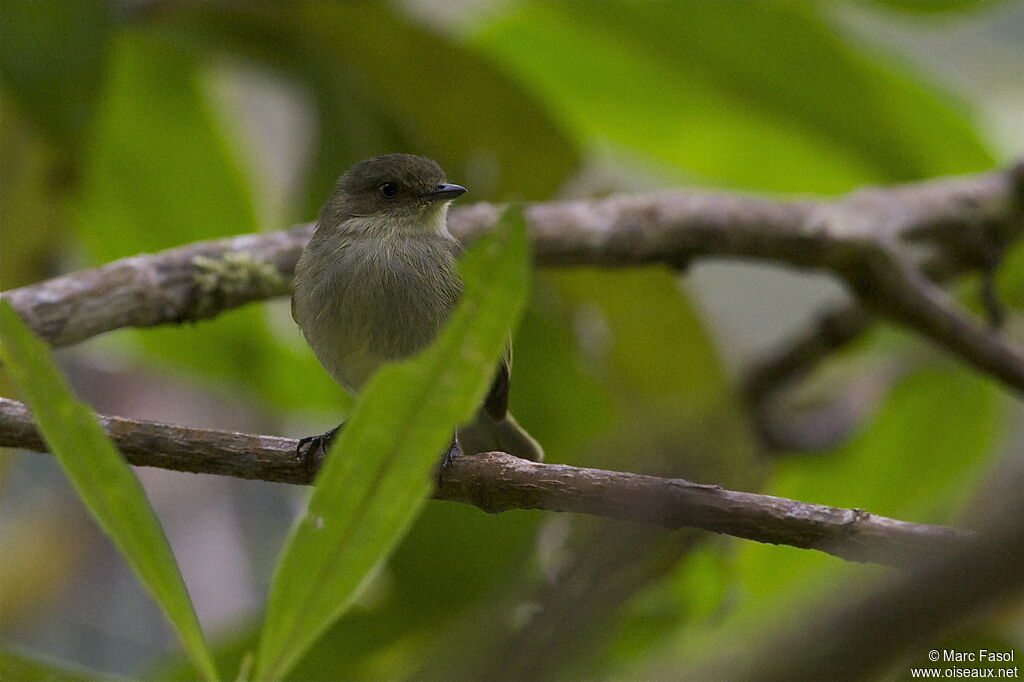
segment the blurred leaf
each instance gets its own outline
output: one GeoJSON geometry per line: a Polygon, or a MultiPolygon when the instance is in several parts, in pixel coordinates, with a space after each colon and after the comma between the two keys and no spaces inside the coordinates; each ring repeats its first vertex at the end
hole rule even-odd
{"type": "Polygon", "coordinates": [[[0,646],[0,680],[17,680],[23,682],[51,682],[109,680],[118,680],[122,677],[108,673],[100,673],[61,661],[56,661],[34,654],[29,654],[4,646],[0,646]]]}
{"type": "Polygon", "coordinates": [[[884,8],[916,15],[938,15],[951,14],[979,10],[989,10],[994,7],[1003,4],[1003,0],[868,0],[867,4],[873,4],[884,8]]]}
{"type": "Polygon", "coordinates": [[[490,515],[467,505],[434,500],[427,506],[389,561],[371,605],[356,605],[326,633],[288,676],[292,680],[327,679],[384,679],[404,676],[391,666],[396,655],[416,670],[425,658],[450,648],[454,631],[468,613],[479,617],[479,608],[490,615],[499,600],[515,589],[522,574],[533,572],[529,561],[533,533],[544,517],[538,513],[490,515]]]}
{"type": "Polygon", "coordinates": [[[888,516],[920,522],[947,522],[972,489],[969,479],[980,475],[979,466],[994,447],[1001,423],[998,385],[964,368],[945,367],[920,371],[908,377],[895,388],[873,422],[853,440],[822,456],[788,459],[779,464],[770,493],[804,501],[863,509],[888,516]]]}
{"type": "MultiPolygon", "coordinates": [[[[243,664],[251,666],[252,652],[257,645],[260,623],[253,619],[248,619],[229,632],[218,632],[211,643],[211,652],[218,670],[236,670],[241,671],[243,664]]],[[[187,682],[195,679],[194,670],[187,659],[178,652],[174,652],[156,658],[146,668],[144,673],[139,675],[139,679],[166,682],[176,681],[187,682]]]]}
{"type": "Polygon", "coordinates": [[[515,339],[511,400],[512,411],[531,434],[543,444],[548,460],[561,462],[586,460],[582,452],[596,438],[611,431],[618,421],[615,396],[607,385],[593,375],[593,368],[587,365],[578,343],[579,337],[592,331],[583,327],[588,321],[558,287],[565,277],[561,272],[542,271],[537,273],[533,299],[525,314],[515,339]]]}
{"type": "Polygon", "coordinates": [[[993,161],[966,120],[928,88],[851,48],[821,16],[828,6],[823,3],[729,3],[603,2],[517,4],[478,34],[473,41],[534,86],[581,136],[625,145],[704,176],[713,182],[774,191],[838,192],[866,182],[891,181],[989,168],[993,161]]]}
{"type": "Polygon", "coordinates": [[[372,88],[413,134],[425,154],[437,157],[451,173],[471,173],[473,165],[489,167],[490,186],[477,189],[480,197],[500,200],[545,198],[576,168],[576,150],[533,98],[525,94],[509,77],[473,52],[452,45],[431,34],[398,20],[383,3],[352,4],[335,3],[307,6],[306,29],[323,41],[325,49],[372,79],[372,88]],[[371,24],[374,31],[361,30],[371,24]]]}
{"type": "MultiPolygon", "coordinates": [[[[15,112],[9,99],[0,96],[0,208],[3,223],[3,243],[4,257],[0,259],[0,290],[10,289],[43,279],[52,272],[61,233],[59,229],[64,217],[60,200],[61,184],[56,181],[60,164],[59,155],[29,123],[15,112]]],[[[0,378],[0,394],[6,388],[0,378]]]]}
{"type": "MultiPolygon", "coordinates": [[[[109,81],[97,112],[96,130],[83,171],[80,195],[76,203],[75,225],[96,261],[101,263],[143,252],[152,252],[210,238],[258,231],[252,190],[204,95],[199,63],[184,48],[144,33],[130,32],[119,35],[113,45],[109,81]]],[[[193,378],[210,384],[219,377],[222,386],[234,386],[269,403],[296,409],[344,403],[344,396],[305,351],[286,346],[268,331],[267,308],[253,305],[227,313],[209,321],[181,327],[167,326],[137,332],[137,336],[166,368],[193,368],[193,378]]]]}
{"type": "MultiPolygon", "coordinates": [[[[702,320],[672,272],[666,268],[650,267],[611,272],[579,267],[544,274],[551,288],[537,305],[574,334],[580,362],[613,417],[599,435],[577,449],[559,454],[559,459],[576,464],[674,476],[749,488],[755,485],[761,470],[753,461],[754,447],[744,416],[735,403],[726,374],[702,320]]],[[[516,665],[506,676],[576,677],[589,678],[616,677],[621,655],[644,656],[688,616],[683,608],[670,608],[662,597],[674,593],[674,564],[684,558],[688,544],[681,534],[575,521],[573,538],[562,550],[555,590],[545,580],[527,600],[530,616],[515,613],[515,627],[507,626],[466,652],[434,651],[439,678],[482,677],[480,658],[516,665]],[[595,619],[582,622],[566,615],[580,611],[571,601],[579,594],[590,594],[586,610],[595,619]]],[[[565,368],[556,368],[562,378],[572,380],[565,368]]],[[[561,428],[572,430],[574,422],[562,422],[561,428]]],[[[585,426],[592,416],[583,414],[585,426]]]]}
{"type": "Polygon", "coordinates": [[[227,39],[235,49],[290,72],[308,85],[321,116],[320,149],[310,190],[319,207],[335,179],[347,166],[368,155],[399,151],[417,153],[436,158],[452,179],[466,185],[477,199],[546,199],[578,165],[577,148],[537,101],[502,71],[474,51],[452,43],[397,16],[389,3],[306,2],[299,4],[191,4],[165,19],[165,26],[179,26],[191,36],[197,30],[216,35],[215,44],[227,39]]]}
{"type": "MultiPolygon", "coordinates": [[[[753,450],[751,434],[711,337],[676,275],[665,268],[651,267],[612,272],[583,268],[557,273],[557,283],[587,344],[606,391],[615,398],[622,418],[617,435],[609,434],[595,451],[618,451],[619,460],[603,464],[615,468],[688,477],[733,486],[748,484],[757,479],[749,465],[753,450]]],[[[594,451],[585,465],[594,466],[594,451]]]]}
{"type": "Polygon", "coordinates": [[[493,376],[493,367],[525,302],[528,274],[525,225],[519,212],[506,213],[493,232],[463,257],[461,270],[468,290],[449,324],[434,343],[416,358],[383,368],[371,380],[356,403],[352,417],[340,433],[320,473],[304,518],[295,527],[273,579],[255,672],[256,678],[280,679],[351,602],[357,588],[374,566],[387,557],[412,523],[433,488],[431,475],[455,425],[469,418],[481,402],[493,376]]]}
{"type": "MultiPolygon", "coordinates": [[[[66,589],[78,573],[88,542],[80,528],[68,523],[67,511],[55,505],[13,521],[5,521],[3,535],[4,549],[0,564],[0,632],[12,632],[18,623],[34,624],[56,603],[60,603],[66,589]]],[[[5,458],[13,463],[15,458],[5,458]]]]}
{"type": "Polygon", "coordinates": [[[156,251],[198,240],[258,231],[251,188],[202,92],[199,64],[180,47],[136,32],[123,32],[114,40],[109,75],[97,113],[97,120],[81,190],[79,226],[95,256],[103,262],[144,252],[156,251]]]}
{"type": "MultiPolygon", "coordinates": [[[[781,461],[766,493],[811,502],[855,508],[914,522],[948,523],[972,493],[982,472],[984,458],[992,453],[1001,425],[1000,388],[964,367],[947,367],[916,372],[898,385],[872,423],[853,440],[830,453],[781,461]]],[[[720,646],[725,631],[738,651],[752,638],[758,638],[782,612],[792,619],[838,590],[850,590],[868,578],[885,576],[889,568],[846,562],[819,552],[745,542],[739,544],[735,566],[739,580],[736,608],[713,627],[687,630],[664,652],[674,662],[699,660],[702,656],[722,654],[720,646]]]]}
{"type": "Polygon", "coordinates": [[[78,149],[88,126],[99,90],[112,16],[110,4],[105,0],[77,0],[73,2],[54,0],[4,0],[0,5],[0,75],[9,94],[15,98],[26,117],[36,123],[58,148],[68,152],[78,149]]]}
{"type": "Polygon", "coordinates": [[[119,548],[142,582],[167,615],[203,677],[212,680],[218,679],[186,587],[162,529],[139,483],[88,407],[74,399],[68,386],[50,357],[47,345],[33,335],[7,301],[0,299],[0,336],[3,358],[32,411],[41,433],[90,512],[119,548]]]}
{"type": "Polygon", "coordinates": [[[318,118],[313,157],[309,160],[300,205],[294,207],[294,219],[303,221],[315,218],[337,179],[347,167],[364,158],[396,149],[415,149],[398,122],[366,87],[365,80],[354,74],[347,66],[329,58],[321,48],[302,34],[302,27],[295,12],[267,4],[261,6],[193,4],[181,3],[174,14],[166,13],[147,27],[150,33],[188,46],[195,57],[201,60],[246,58],[273,68],[274,75],[287,84],[305,86],[318,118]]]}
{"type": "Polygon", "coordinates": [[[1024,240],[1018,240],[1018,242],[1010,248],[997,272],[997,281],[1000,300],[1017,309],[1024,309],[1024,240]]]}

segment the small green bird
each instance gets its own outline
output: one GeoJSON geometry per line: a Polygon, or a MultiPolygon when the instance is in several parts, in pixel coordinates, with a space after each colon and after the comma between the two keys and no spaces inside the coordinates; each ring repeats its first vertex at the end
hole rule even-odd
{"type": "MultiPolygon", "coordinates": [[[[430,343],[445,324],[462,295],[463,286],[455,264],[462,247],[447,230],[448,203],[468,191],[463,186],[447,183],[443,169],[432,159],[406,154],[391,154],[362,160],[342,175],[321,211],[314,235],[297,262],[291,313],[324,369],[353,396],[383,363],[412,356],[430,343]]],[[[537,462],[544,458],[540,445],[520,427],[507,409],[510,380],[510,352],[500,361],[491,389],[472,422],[460,426],[444,461],[459,452],[501,451],[537,462]]],[[[321,435],[301,439],[299,454],[323,456],[340,426],[321,435]]]]}

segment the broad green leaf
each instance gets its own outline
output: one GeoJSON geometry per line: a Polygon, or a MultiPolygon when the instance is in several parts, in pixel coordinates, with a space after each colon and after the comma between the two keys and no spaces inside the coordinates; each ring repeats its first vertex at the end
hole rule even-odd
{"type": "Polygon", "coordinates": [[[88,682],[96,680],[113,680],[122,679],[118,676],[89,670],[73,664],[54,660],[34,654],[28,654],[0,644],[0,680],[17,680],[23,682],[88,682]]]}
{"type": "Polygon", "coordinates": [[[594,376],[596,371],[579,345],[579,337],[573,323],[588,324],[583,313],[562,295],[558,285],[569,275],[555,271],[542,271],[537,274],[532,304],[527,310],[516,337],[512,385],[513,411],[534,437],[544,444],[546,455],[554,462],[587,462],[582,453],[591,448],[593,441],[607,434],[617,422],[615,390],[594,376]]]}
{"type": "Polygon", "coordinates": [[[83,172],[78,207],[81,214],[79,227],[95,257],[102,261],[168,248],[198,240],[258,231],[255,200],[242,166],[203,91],[201,64],[182,47],[134,30],[119,33],[112,44],[109,71],[97,108],[95,126],[83,172]]]}
{"type": "Polygon", "coordinates": [[[462,271],[468,291],[448,325],[435,342],[416,358],[382,368],[367,385],[320,471],[306,514],[293,530],[276,571],[268,600],[267,614],[254,674],[259,679],[280,679],[344,611],[371,570],[389,555],[416,517],[431,492],[435,467],[457,424],[469,418],[480,403],[493,376],[494,365],[525,302],[528,275],[525,226],[519,213],[507,213],[493,232],[464,257],[462,271]]]}
{"type": "Polygon", "coordinates": [[[473,174],[466,181],[477,185],[478,196],[502,200],[546,198],[577,165],[577,151],[562,131],[532,97],[496,66],[473,51],[462,49],[393,16],[384,3],[305,5],[304,23],[310,37],[320,41],[328,52],[372,80],[372,93],[406,128],[425,154],[437,157],[451,174],[473,174]],[[374,25],[374,31],[361,30],[367,23],[374,25]]]}
{"type": "Polygon", "coordinates": [[[100,426],[91,410],[73,397],[70,389],[50,357],[47,346],[30,332],[8,302],[0,299],[0,335],[2,358],[31,409],[44,438],[92,515],[119,548],[144,585],[169,617],[197,668],[205,679],[215,680],[218,676],[207,649],[195,611],[167,540],[140,484],[100,426]]]}
{"type": "MultiPolygon", "coordinates": [[[[733,392],[724,367],[703,319],[673,272],[653,267],[604,273],[592,268],[557,273],[554,279],[576,318],[590,318],[585,324],[593,329],[587,341],[595,346],[591,353],[606,390],[618,400],[623,423],[618,426],[619,433],[604,436],[605,445],[592,448],[618,458],[602,465],[615,468],[686,477],[728,485],[749,485],[753,444],[750,430],[733,392]],[[618,438],[632,444],[608,448],[607,442],[618,438]]],[[[578,463],[594,467],[594,451],[587,453],[588,461],[578,463]]]]}
{"type": "Polygon", "coordinates": [[[470,39],[534,87],[582,138],[622,146],[687,170],[711,182],[772,191],[836,192],[868,182],[890,181],[989,168],[993,161],[964,117],[938,94],[895,69],[854,50],[827,21],[827,3],[602,2],[513,4],[470,39]]]}

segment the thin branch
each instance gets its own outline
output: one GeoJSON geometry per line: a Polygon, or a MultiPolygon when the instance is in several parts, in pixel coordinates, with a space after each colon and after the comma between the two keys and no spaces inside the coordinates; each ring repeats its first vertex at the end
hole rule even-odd
{"type": "MultiPolygon", "coordinates": [[[[892,276],[864,276],[869,267],[860,266],[860,272],[847,278],[855,286],[861,286],[860,299],[872,309],[927,335],[966,358],[974,354],[973,363],[1002,378],[1009,384],[1019,387],[1019,376],[1024,350],[996,341],[996,359],[986,357],[993,348],[985,346],[1000,333],[1006,312],[994,291],[994,269],[1002,256],[1002,247],[992,246],[991,239],[974,252],[937,253],[919,268],[908,263],[897,253],[888,253],[881,258],[881,269],[897,270],[895,286],[892,276]],[[961,275],[973,266],[982,270],[982,303],[988,316],[987,327],[973,320],[936,285],[961,275]],[[898,308],[896,302],[915,292],[920,296],[915,304],[898,308]],[[920,317],[926,308],[933,308],[929,327],[920,317]]],[[[866,401],[862,391],[851,400],[851,387],[837,388],[836,400],[809,413],[783,408],[787,390],[803,380],[824,361],[863,335],[874,323],[875,317],[864,305],[848,304],[824,312],[809,329],[789,340],[748,368],[742,384],[742,394],[749,408],[762,443],[769,451],[790,453],[824,448],[842,441],[859,425],[885,391],[874,390],[866,401]]],[[[875,386],[896,379],[898,373],[887,372],[871,383],[875,386]]]]}
{"type": "MultiPolygon", "coordinates": [[[[824,311],[806,330],[783,343],[776,349],[750,366],[745,373],[743,392],[749,404],[757,405],[775,392],[807,376],[823,361],[862,336],[877,319],[862,306],[852,303],[824,311]]],[[[946,249],[938,251],[921,265],[921,271],[929,280],[938,284],[946,283],[973,269],[980,269],[983,275],[982,301],[993,327],[1000,328],[1005,311],[995,295],[993,276],[1007,245],[999,242],[983,230],[976,240],[964,235],[960,245],[948,244],[946,249]]],[[[1011,233],[1005,236],[1014,239],[1011,233]]]]}
{"type": "MultiPolygon", "coordinates": [[[[859,404],[855,413],[850,413],[847,405],[837,404],[820,411],[825,433],[815,425],[816,418],[797,414],[795,425],[787,415],[774,407],[778,402],[775,396],[809,375],[819,364],[863,335],[875,321],[875,317],[861,305],[853,303],[824,312],[810,327],[753,364],[745,373],[742,392],[750,408],[765,446],[774,450],[789,451],[805,449],[808,444],[815,448],[841,440],[859,424],[861,416],[869,411],[859,404]]],[[[903,238],[909,241],[929,241],[942,245],[920,264],[920,273],[936,284],[948,282],[971,270],[980,270],[983,276],[981,298],[992,328],[1000,329],[1006,312],[994,292],[994,274],[1009,244],[1019,237],[1024,224],[1024,161],[1008,171],[1012,191],[1016,193],[1016,200],[1011,195],[1010,212],[1002,221],[986,222],[987,218],[979,218],[975,229],[954,231],[940,217],[948,207],[940,202],[932,206],[932,218],[921,220],[921,227],[903,230],[903,238]]],[[[952,200],[970,203],[974,200],[968,194],[951,195],[952,200]]]]}
{"type": "MultiPolygon", "coordinates": [[[[972,534],[953,528],[911,523],[882,517],[859,510],[830,507],[752,493],[732,491],[682,480],[553,464],[532,463],[500,452],[456,457],[434,497],[473,505],[493,514],[514,509],[540,509],[588,514],[672,528],[694,527],[761,542],[820,550],[845,559],[899,565],[971,542],[972,534]]],[[[298,484],[309,484],[309,474],[297,454],[295,439],[196,429],[175,425],[115,417],[98,417],[106,430],[130,464],[298,484]]],[[[0,446],[23,448],[43,452],[47,450],[24,404],[0,397],[0,446]]]]}
{"type": "Polygon", "coordinates": [[[677,679],[782,680],[826,679],[831,680],[874,679],[902,656],[913,655],[907,666],[937,667],[925,657],[928,650],[941,649],[940,641],[957,627],[985,613],[1004,608],[1024,592],[1024,516],[1024,486],[1008,486],[1006,496],[992,501],[986,510],[988,521],[972,544],[953,548],[947,553],[913,566],[911,570],[894,574],[852,599],[847,584],[809,610],[783,628],[774,627],[756,644],[747,643],[743,652],[720,656],[705,669],[688,674],[672,671],[677,679]]]}
{"type": "Polygon", "coordinates": [[[870,314],[859,306],[847,305],[823,313],[814,323],[810,331],[786,342],[772,353],[747,369],[742,390],[746,400],[752,405],[760,404],[771,394],[805,377],[820,361],[834,353],[865,332],[873,320],[870,314]]]}
{"type": "Polygon", "coordinates": [[[796,452],[823,448],[843,440],[860,422],[871,406],[862,400],[850,401],[846,390],[838,394],[832,404],[809,413],[784,406],[787,390],[805,379],[826,359],[849,344],[864,333],[874,321],[873,316],[858,305],[844,305],[821,314],[808,330],[788,340],[746,369],[741,386],[741,395],[746,403],[762,445],[770,452],[796,452]]]}
{"type": "Polygon", "coordinates": [[[947,293],[925,277],[923,273],[898,254],[881,248],[873,255],[867,254],[859,264],[863,270],[849,277],[863,302],[878,313],[917,331],[970,362],[977,368],[994,376],[1024,395],[1024,349],[975,319],[947,293]]]}

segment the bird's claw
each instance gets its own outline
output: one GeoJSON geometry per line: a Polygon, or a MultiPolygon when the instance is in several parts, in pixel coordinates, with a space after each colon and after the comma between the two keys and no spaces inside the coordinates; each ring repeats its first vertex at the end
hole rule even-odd
{"type": "Polygon", "coordinates": [[[451,463],[454,458],[461,454],[461,447],[456,436],[454,436],[450,445],[444,452],[438,468],[437,482],[439,487],[443,484],[444,473],[451,463]]]}
{"type": "Polygon", "coordinates": [[[302,462],[305,469],[311,478],[318,472],[329,449],[342,425],[338,426],[324,433],[299,439],[296,449],[296,453],[302,462]]]}

